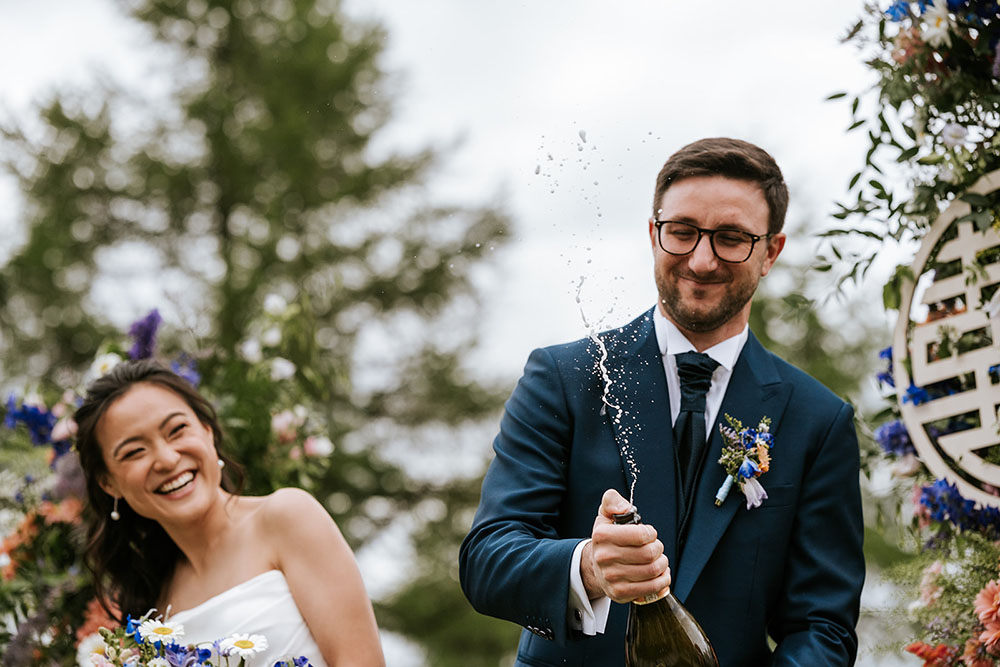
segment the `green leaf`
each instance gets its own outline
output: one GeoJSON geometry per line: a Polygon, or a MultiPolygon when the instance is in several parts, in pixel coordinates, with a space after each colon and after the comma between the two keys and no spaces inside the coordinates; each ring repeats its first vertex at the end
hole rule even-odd
{"type": "Polygon", "coordinates": [[[842,90],[841,92],[837,92],[830,95],[825,98],[826,101],[829,101],[839,99],[844,97],[848,94],[842,90]]]}
{"type": "Polygon", "coordinates": [[[968,203],[974,207],[988,207],[990,204],[990,199],[984,195],[976,193],[967,192],[959,197],[960,200],[968,203]]]}

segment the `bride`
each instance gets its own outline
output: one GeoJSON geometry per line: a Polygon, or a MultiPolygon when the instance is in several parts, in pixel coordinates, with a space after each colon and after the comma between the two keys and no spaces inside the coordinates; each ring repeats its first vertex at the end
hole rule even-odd
{"type": "Polygon", "coordinates": [[[151,360],[124,362],[90,385],[86,398],[77,411],[77,444],[92,511],[88,526],[87,560],[101,598],[112,601],[122,614],[138,618],[154,607],[185,627],[179,643],[208,643],[240,632],[264,635],[268,649],[254,657],[254,665],[270,665],[277,660],[306,656],[315,667],[384,666],[374,614],[350,547],[324,508],[306,491],[286,487],[264,497],[241,496],[230,474],[242,481],[238,466],[221,452],[222,433],[213,407],[188,382],[151,360]]]}

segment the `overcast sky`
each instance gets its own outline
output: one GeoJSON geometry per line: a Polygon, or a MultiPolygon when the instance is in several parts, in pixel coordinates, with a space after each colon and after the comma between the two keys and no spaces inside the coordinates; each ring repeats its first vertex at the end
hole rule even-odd
{"type": "MultiPolygon", "coordinates": [[[[816,228],[829,224],[828,214],[864,156],[863,136],[844,134],[850,118],[846,104],[823,101],[832,91],[862,91],[872,81],[854,46],[837,41],[861,10],[861,3],[745,2],[684,3],[662,0],[485,3],[454,0],[347,0],[344,7],[352,16],[381,19],[389,31],[385,59],[397,105],[395,120],[379,141],[386,147],[452,146],[431,184],[432,197],[441,202],[502,201],[515,220],[515,240],[498,252],[498,270],[490,273],[482,359],[492,374],[516,375],[531,347],[585,336],[584,314],[592,325],[620,325],[652,304],[655,296],[646,228],[655,173],[669,154],[684,144],[705,136],[735,136],[757,142],[775,155],[792,189],[791,221],[810,220],[816,228]]],[[[120,18],[112,0],[0,0],[0,104],[17,114],[51,91],[84,88],[100,73],[132,86],[146,85],[150,52],[142,34],[120,18]]],[[[9,182],[0,184],[0,258],[8,255],[17,225],[16,195],[9,182]]],[[[125,322],[157,305],[147,291],[124,304],[118,318],[125,322]]],[[[798,236],[787,245],[788,257],[809,257],[816,241],[798,236]]]]}
{"type": "MultiPolygon", "coordinates": [[[[811,3],[800,0],[689,2],[670,0],[591,0],[476,2],[465,0],[344,0],[349,15],[381,19],[389,31],[384,64],[391,72],[398,114],[380,142],[393,147],[454,146],[430,185],[435,201],[478,204],[495,200],[502,202],[515,220],[515,239],[497,254],[497,270],[489,273],[481,360],[487,373],[514,379],[532,347],[586,336],[584,318],[604,328],[621,324],[652,305],[655,297],[646,225],[655,176],[663,161],[678,147],[704,136],[733,136],[759,143],[776,157],[793,192],[789,221],[809,220],[815,230],[831,224],[828,214],[865,156],[864,136],[844,134],[850,122],[847,104],[823,101],[831,92],[867,89],[873,81],[854,46],[837,40],[861,13],[862,1],[811,3]]],[[[151,54],[143,34],[121,18],[111,0],[0,0],[0,107],[16,115],[53,90],[84,89],[100,72],[128,86],[146,86],[151,54]]],[[[0,177],[0,260],[8,256],[17,240],[17,192],[0,177]]],[[[126,322],[158,305],[148,290],[123,301],[115,320],[126,322]]],[[[799,236],[788,241],[786,257],[805,261],[813,254],[816,241],[799,236]]],[[[389,653],[407,654],[396,645],[389,653]]]]}

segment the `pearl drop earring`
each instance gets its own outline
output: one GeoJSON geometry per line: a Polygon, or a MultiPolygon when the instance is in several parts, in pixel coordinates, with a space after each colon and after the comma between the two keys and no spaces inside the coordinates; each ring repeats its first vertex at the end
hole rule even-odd
{"type": "Polygon", "coordinates": [[[218,463],[218,467],[221,469],[225,467],[225,461],[220,458],[217,463],[218,463]]]}
{"type": "Polygon", "coordinates": [[[113,508],[110,514],[110,518],[114,521],[118,521],[120,519],[120,515],[118,511],[118,503],[119,499],[116,495],[114,498],[113,508]]]}

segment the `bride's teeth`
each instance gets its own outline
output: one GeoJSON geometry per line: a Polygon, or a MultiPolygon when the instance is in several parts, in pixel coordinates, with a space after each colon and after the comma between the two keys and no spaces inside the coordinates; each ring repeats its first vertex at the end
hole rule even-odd
{"type": "Polygon", "coordinates": [[[192,480],[194,476],[190,471],[170,482],[164,484],[159,487],[158,492],[163,493],[169,493],[185,485],[192,480]]]}

